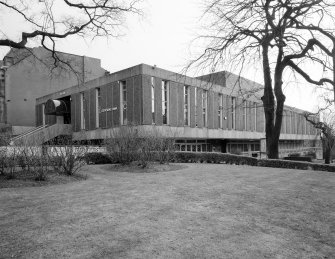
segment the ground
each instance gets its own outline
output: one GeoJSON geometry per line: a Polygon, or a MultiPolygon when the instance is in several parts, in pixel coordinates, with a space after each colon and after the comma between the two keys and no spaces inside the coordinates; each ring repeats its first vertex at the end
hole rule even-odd
{"type": "Polygon", "coordinates": [[[108,165],[91,166],[87,168],[88,179],[65,184],[37,187],[13,188],[0,189],[0,258],[29,258],[334,258],[335,250],[335,174],[327,172],[293,170],[227,165],[205,164],[187,164],[188,168],[167,172],[143,173],[111,172],[108,165]]]}
{"type": "Polygon", "coordinates": [[[14,179],[8,179],[8,175],[0,175],[0,189],[2,188],[21,187],[19,188],[26,187],[39,186],[59,184],[63,184],[75,181],[85,180],[87,178],[86,175],[80,173],[70,176],[51,171],[45,173],[45,177],[44,180],[37,180],[38,173],[33,171],[30,172],[26,171],[16,171],[14,179]]]}

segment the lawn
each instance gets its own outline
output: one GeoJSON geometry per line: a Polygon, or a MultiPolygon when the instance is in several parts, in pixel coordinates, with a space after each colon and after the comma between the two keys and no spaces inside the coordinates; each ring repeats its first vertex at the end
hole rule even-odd
{"type": "Polygon", "coordinates": [[[175,171],[146,173],[111,172],[108,165],[90,166],[86,169],[89,178],[84,181],[77,181],[65,184],[36,187],[12,188],[0,189],[0,258],[198,258],[335,258],[335,174],[327,172],[293,170],[227,165],[205,164],[187,164],[188,168],[175,171]]]}

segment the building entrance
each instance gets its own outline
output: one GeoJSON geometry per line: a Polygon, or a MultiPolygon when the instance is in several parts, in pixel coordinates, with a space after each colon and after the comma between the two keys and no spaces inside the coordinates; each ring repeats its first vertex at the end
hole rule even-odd
{"type": "Polygon", "coordinates": [[[45,108],[44,113],[46,116],[53,117],[53,121],[56,123],[63,124],[71,124],[71,101],[70,96],[69,96],[58,99],[54,99],[56,100],[49,99],[45,104],[45,108]]]}

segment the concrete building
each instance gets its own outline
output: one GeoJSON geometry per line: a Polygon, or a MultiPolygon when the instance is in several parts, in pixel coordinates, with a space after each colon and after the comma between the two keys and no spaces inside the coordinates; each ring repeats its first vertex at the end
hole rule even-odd
{"type": "Polygon", "coordinates": [[[35,126],[35,106],[36,98],[58,91],[68,88],[73,85],[80,85],[92,79],[104,76],[106,70],[101,67],[101,63],[99,59],[65,53],[57,52],[62,62],[58,62],[58,67],[54,69],[54,60],[50,52],[41,47],[37,48],[27,49],[22,50],[12,49],[5,56],[1,65],[0,74],[0,126],[10,126],[13,130],[14,135],[35,126]]]}
{"type": "MultiPolygon", "coordinates": [[[[46,131],[46,125],[61,134],[60,125],[65,126],[67,132],[71,127],[74,140],[94,140],[98,143],[111,135],[112,131],[131,124],[147,131],[158,130],[168,137],[176,137],[176,147],[182,151],[204,152],[209,151],[250,154],[258,156],[265,153],[265,122],[262,104],[257,96],[263,85],[256,83],[227,72],[223,72],[192,78],[161,69],[155,66],[142,64],[67,88],[44,95],[36,99],[36,126],[41,127],[46,131]]],[[[303,118],[301,110],[286,106],[284,114],[280,144],[281,156],[293,152],[305,152],[320,149],[317,131],[303,118]]]]}

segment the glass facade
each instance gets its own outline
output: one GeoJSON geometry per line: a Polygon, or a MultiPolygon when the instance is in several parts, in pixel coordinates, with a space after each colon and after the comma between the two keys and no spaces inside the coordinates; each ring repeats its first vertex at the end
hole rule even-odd
{"type": "Polygon", "coordinates": [[[96,128],[99,128],[100,126],[99,113],[100,115],[101,109],[101,92],[100,88],[97,88],[96,91],[96,128]]]}
{"type": "Polygon", "coordinates": [[[168,116],[169,104],[168,99],[169,101],[169,96],[168,81],[162,80],[162,116],[163,124],[166,125],[168,124],[168,116]]]}
{"type": "Polygon", "coordinates": [[[127,88],[126,81],[120,81],[120,95],[121,99],[120,101],[121,107],[120,114],[121,124],[123,125],[127,125],[128,122],[127,117],[127,88]]]}
{"type": "Polygon", "coordinates": [[[208,94],[207,90],[203,90],[202,93],[202,110],[203,126],[206,127],[207,127],[207,102],[208,104],[207,95],[208,94]]]}
{"type": "Polygon", "coordinates": [[[155,124],[155,90],[154,77],[151,77],[151,107],[152,111],[151,109],[152,113],[152,123],[155,124]]]}
{"type": "Polygon", "coordinates": [[[234,129],[236,128],[236,99],[235,97],[231,97],[231,123],[230,121],[231,125],[231,128],[234,129]]]}
{"type": "Polygon", "coordinates": [[[184,86],[184,124],[185,126],[189,126],[190,124],[190,114],[189,110],[190,96],[190,90],[189,86],[184,86]]]}
{"type": "Polygon", "coordinates": [[[223,94],[219,94],[218,99],[218,126],[219,128],[223,128],[223,94]]]}

